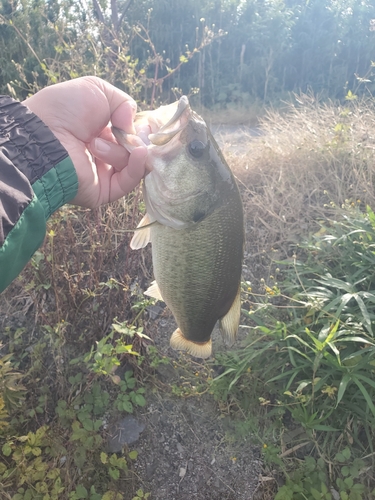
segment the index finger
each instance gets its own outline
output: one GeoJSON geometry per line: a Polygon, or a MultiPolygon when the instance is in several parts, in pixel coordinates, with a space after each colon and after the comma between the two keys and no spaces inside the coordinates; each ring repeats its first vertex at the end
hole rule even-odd
{"type": "Polygon", "coordinates": [[[107,82],[99,78],[94,78],[94,83],[100,88],[107,98],[112,124],[128,133],[134,134],[135,132],[133,122],[137,109],[137,105],[134,99],[126,93],[107,82]]]}

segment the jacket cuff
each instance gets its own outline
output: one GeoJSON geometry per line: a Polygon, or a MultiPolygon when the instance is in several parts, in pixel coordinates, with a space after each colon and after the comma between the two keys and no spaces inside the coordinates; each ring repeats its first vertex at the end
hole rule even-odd
{"type": "Polygon", "coordinates": [[[9,97],[3,97],[0,101],[0,119],[2,131],[2,136],[7,138],[9,145],[6,152],[8,158],[29,181],[36,195],[44,210],[46,220],[60,207],[74,198],[78,189],[78,180],[76,172],[67,152],[60,142],[51,131],[28,107],[9,97]]]}
{"type": "Polygon", "coordinates": [[[43,177],[32,184],[32,187],[36,197],[42,206],[44,210],[46,220],[59,208],[74,198],[78,189],[78,181],[76,172],[71,159],[67,157],[47,172],[43,177]]]}

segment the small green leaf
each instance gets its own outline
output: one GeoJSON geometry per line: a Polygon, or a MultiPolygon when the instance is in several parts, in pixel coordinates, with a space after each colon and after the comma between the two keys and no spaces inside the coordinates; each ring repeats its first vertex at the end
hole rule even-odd
{"type": "Polygon", "coordinates": [[[343,466],[341,469],[341,474],[344,476],[342,477],[346,477],[350,474],[350,470],[348,466],[343,466]]]}
{"type": "Polygon", "coordinates": [[[9,443],[5,443],[2,448],[2,452],[4,455],[5,456],[10,456],[12,452],[12,449],[9,443]]]}
{"type": "Polygon", "coordinates": [[[351,377],[349,373],[345,374],[340,383],[337,395],[337,399],[336,406],[337,407],[345,393],[347,387],[349,382],[351,381],[351,377]]]}
{"type": "Polygon", "coordinates": [[[113,480],[118,480],[120,476],[120,471],[116,468],[109,468],[109,474],[113,480]]]}
{"type": "Polygon", "coordinates": [[[75,493],[77,499],[85,499],[88,497],[88,493],[86,488],[82,485],[78,485],[76,488],[75,493]]]}
{"type": "Polygon", "coordinates": [[[127,412],[128,413],[132,413],[133,411],[133,406],[131,402],[129,401],[123,401],[121,405],[122,406],[122,410],[127,412]]]}

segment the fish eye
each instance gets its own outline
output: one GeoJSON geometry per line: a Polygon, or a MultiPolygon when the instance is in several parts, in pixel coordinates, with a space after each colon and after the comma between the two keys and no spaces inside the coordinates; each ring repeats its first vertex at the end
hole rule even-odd
{"type": "Polygon", "coordinates": [[[206,145],[202,142],[198,140],[193,140],[193,141],[189,143],[188,148],[189,153],[195,158],[201,158],[206,148],[206,145]]]}

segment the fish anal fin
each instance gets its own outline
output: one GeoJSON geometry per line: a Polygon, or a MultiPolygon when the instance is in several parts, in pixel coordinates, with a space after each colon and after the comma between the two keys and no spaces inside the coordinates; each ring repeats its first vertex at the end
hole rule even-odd
{"type": "Polygon", "coordinates": [[[151,238],[151,234],[149,225],[150,225],[151,221],[147,213],[142,219],[138,225],[130,244],[131,249],[136,250],[145,247],[150,242],[151,238]],[[142,228],[143,226],[147,226],[149,227],[142,228]]]}
{"type": "Polygon", "coordinates": [[[241,285],[240,285],[236,296],[233,302],[231,307],[225,316],[220,319],[220,327],[225,343],[230,346],[234,343],[237,333],[240,321],[241,307],[241,285]]]}
{"type": "Polygon", "coordinates": [[[211,356],[212,350],[212,343],[211,338],[208,342],[200,343],[193,342],[185,338],[183,334],[178,327],[173,333],[170,340],[170,345],[173,349],[185,351],[191,355],[195,357],[205,359],[211,356]]]}
{"type": "Polygon", "coordinates": [[[150,286],[144,293],[144,294],[148,296],[164,302],[160,289],[156,281],[153,281],[150,286]]]}

